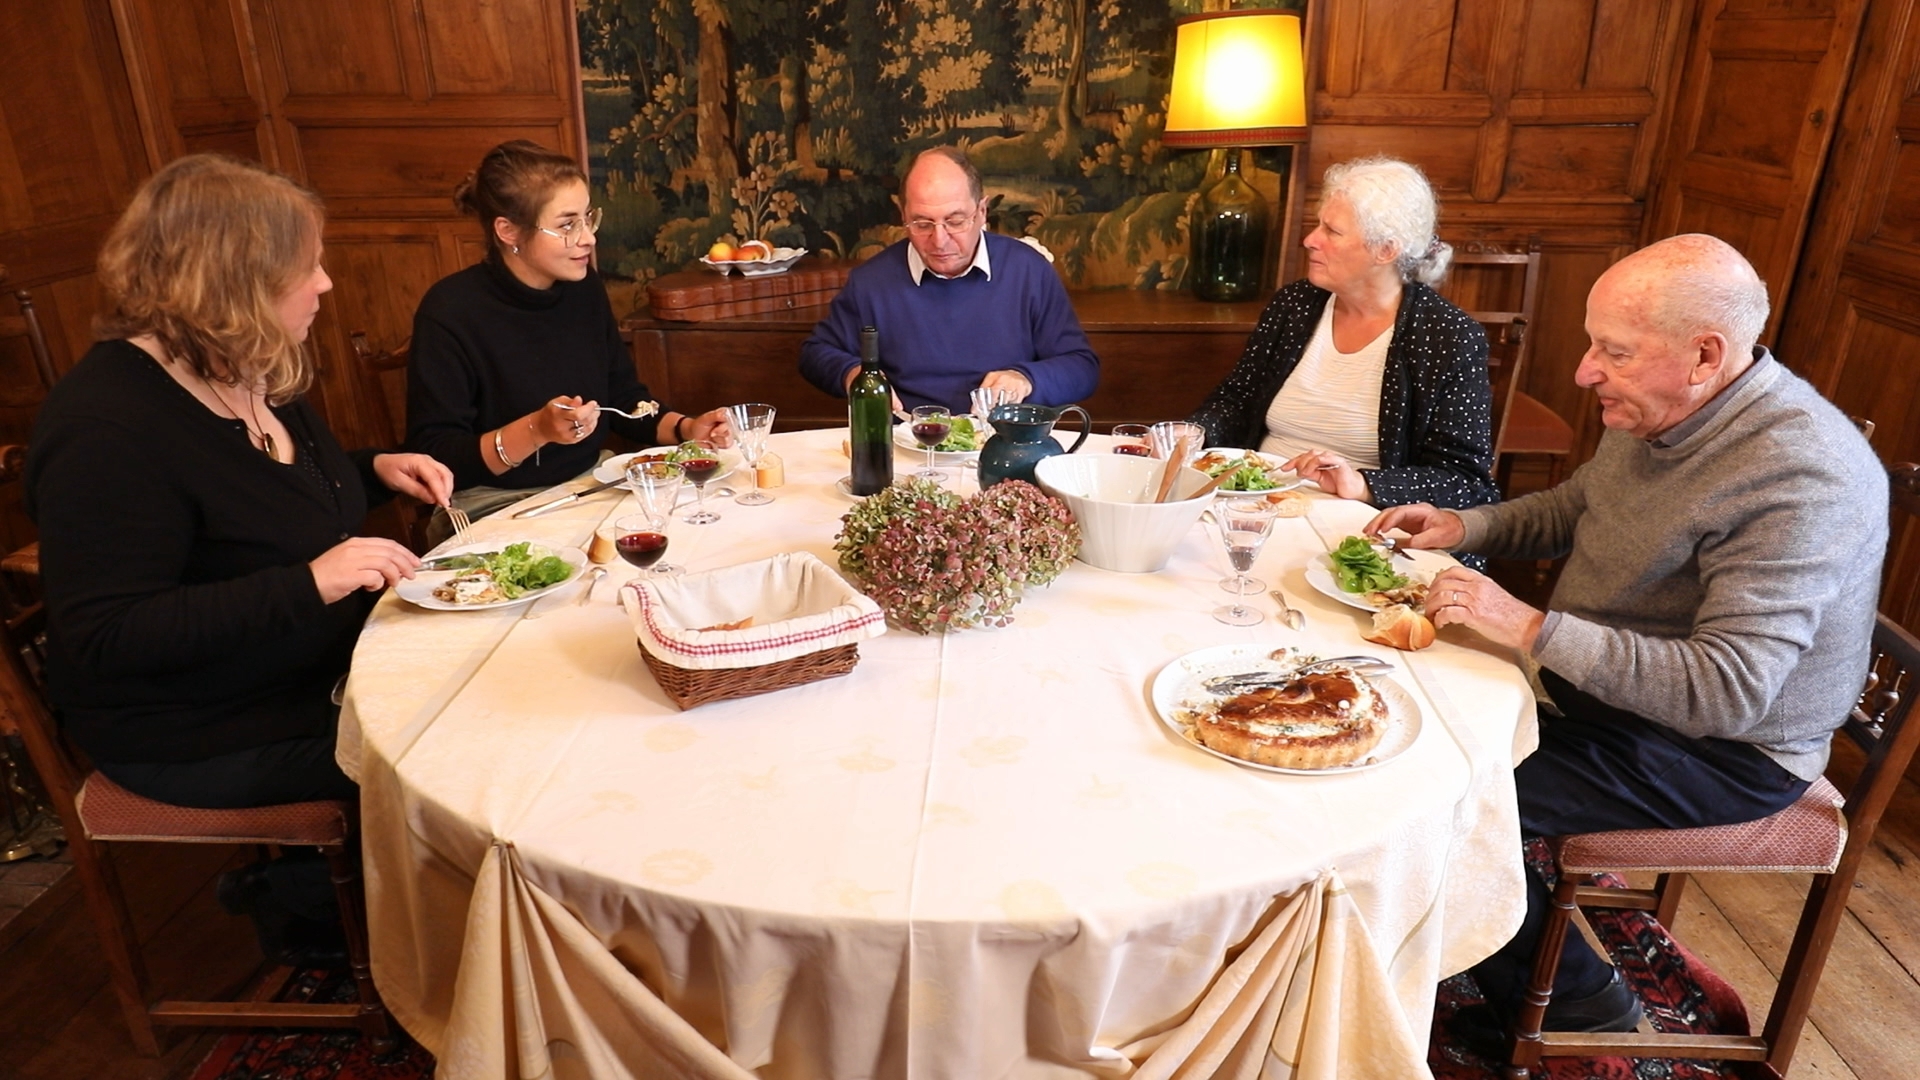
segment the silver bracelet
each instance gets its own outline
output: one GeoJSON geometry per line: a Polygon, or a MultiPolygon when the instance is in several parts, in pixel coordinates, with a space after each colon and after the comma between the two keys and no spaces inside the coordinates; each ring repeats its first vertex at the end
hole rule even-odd
{"type": "Polygon", "coordinates": [[[509,470],[518,467],[519,463],[510,459],[504,447],[503,429],[496,429],[493,436],[493,447],[500,462],[509,470]]]}

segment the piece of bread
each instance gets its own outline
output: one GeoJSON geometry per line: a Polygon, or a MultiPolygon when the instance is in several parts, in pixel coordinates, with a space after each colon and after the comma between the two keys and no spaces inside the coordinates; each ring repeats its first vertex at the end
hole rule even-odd
{"type": "Polygon", "coordinates": [[[1406,651],[1413,651],[1426,648],[1434,642],[1436,635],[1434,624],[1423,614],[1404,604],[1391,604],[1377,611],[1374,616],[1372,630],[1362,636],[1368,641],[1406,651]]]}
{"type": "Polygon", "coordinates": [[[1270,493],[1265,496],[1266,501],[1275,506],[1276,517],[1289,518],[1305,516],[1310,509],[1311,501],[1305,493],[1296,489],[1270,493]]]}

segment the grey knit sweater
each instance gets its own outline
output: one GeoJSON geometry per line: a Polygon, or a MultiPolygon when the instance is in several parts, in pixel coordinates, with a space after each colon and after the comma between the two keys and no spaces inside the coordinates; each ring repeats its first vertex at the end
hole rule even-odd
{"type": "Polygon", "coordinates": [[[1514,559],[1570,555],[1550,603],[1550,624],[1534,654],[1542,664],[1600,700],[1692,736],[1752,742],[1795,775],[1811,781],[1824,769],[1831,734],[1858,696],[1864,677],[1888,528],[1888,484],[1885,469],[1848,419],[1804,381],[1759,349],[1755,367],[1702,427],[1666,447],[1610,430],[1593,459],[1560,486],[1515,501],[1462,511],[1466,550],[1514,559]]]}

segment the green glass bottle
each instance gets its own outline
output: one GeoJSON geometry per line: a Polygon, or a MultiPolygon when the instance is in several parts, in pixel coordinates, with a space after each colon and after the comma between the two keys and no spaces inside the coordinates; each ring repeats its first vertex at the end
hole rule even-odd
{"type": "Polygon", "coordinates": [[[861,368],[848,390],[849,437],[851,464],[851,491],[856,496],[872,495],[886,488],[893,481],[893,456],[892,389],[879,361],[879,331],[873,327],[864,327],[860,333],[861,368]]]}
{"type": "Polygon", "coordinates": [[[1241,176],[1239,149],[1227,153],[1225,171],[1220,179],[1200,192],[1192,216],[1192,265],[1190,271],[1193,291],[1198,298],[1221,303],[1251,299],[1260,295],[1269,227],[1267,200],[1241,176]]]}

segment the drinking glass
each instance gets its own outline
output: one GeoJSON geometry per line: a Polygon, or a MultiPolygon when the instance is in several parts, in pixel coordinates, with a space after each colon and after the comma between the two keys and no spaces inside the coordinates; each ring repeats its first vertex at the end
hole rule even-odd
{"type": "MultiPolygon", "coordinates": [[[[635,459],[626,469],[629,485],[635,493],[645,515],[664,524],[671,515],[685,481],[684,471],[679,464],[661,461],[647,461],[635,459]]],[[[681,567],[663,562],[656,562],[649,572],[657,576],[677,576],[683,572],[681,567]]],[[[616,526],[616,548],[619,539],[616,526]]]]}
{"type": "Polygon", "coordinates": [[[951,416],[945,407],[936,405],[924,405],[914,408],[912,412],[911,431],[916,442],[926,450],[927,458],[926,467],[914,475],[920,478],[940,482],[946,479],[948,475],[934,468],[934,447],[946,439],[952,428],[951,416]]]}
{"type": "Polygon", "coordinates": [[[980,443],[992,435],[993,429],[990,421],[992,410],[999,405],[1012,403],[1012,392],[1008,389],[979,387],[970,392],[970,402],[976,431],[980,433],[980,443]]]}
{"type": "Polygon", "coordinates": [[[693,510],[682,518],[686,523],[697,525],[711,524],[720,520],[720,515],[704,508],[704,486],[720,471],[722,463],[716,454],[710,453],[703,456],[684,460],[679,463],[687,480],[696,487],[696,504],[693,510]]]}
{"type": "Polygon", "coordinates": [[[1181,467],[1191,465],[1205,445],[1206,433],[1204,426],[1184,421],[1168,421],[1154,424],[1149,429],[1149,437],[1154,457],[1164,459],[1179,455],[1181,467]]]}
{"type": "Polygon", "coordinates": [[[757,464],[764,454],[776,413],[775,407],[767,404],[754,403],[729,406],[729,422],[744,459],[750,477],[751,491],[735,498],[736,503],[744,505],[763,505],[774,500],[758,488],[757,475],[757,464]]]}
{"type": "Polygon", "coordinates": [[[1111,434],[1114,441],[1111,451],[1117,454],[1140,456],[1152,456],[1153,452],[1148,426],[1140,424],[1118,424],[1113,427],[1111,434]]]}
{"type": "MultiPolygon", "coordinates": [[[[1264,585],[1246,577],[1271,531],[1278,508],[1262,499],[1216,502],[1211,509],[1238,585],[1233,591],[1241,595],[1265,589],[1264,585]]],[[[1263,614],[1237,599],[1212,611],[1216,620],[1235,626],[1253,626],[1263,621],[1263,614]]]]}
{"type": "Polygon", "coordinates": [[[668,547],[666,520],[647,513],[622,516],[615,523],[615,544],[620,557],[630,564],[648,573],[659,574],[677,573],[677,570],[667,570],[661,561],[668,547]]]}

